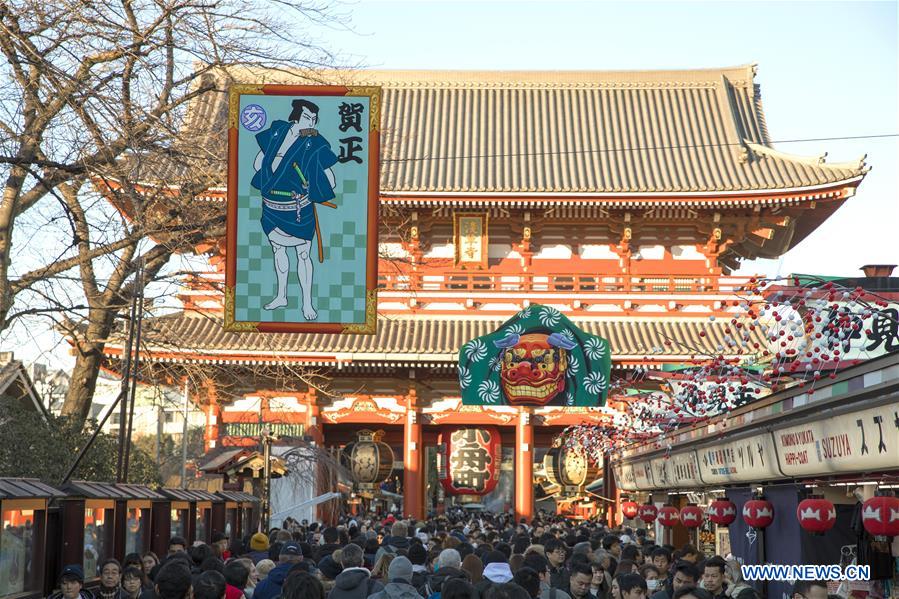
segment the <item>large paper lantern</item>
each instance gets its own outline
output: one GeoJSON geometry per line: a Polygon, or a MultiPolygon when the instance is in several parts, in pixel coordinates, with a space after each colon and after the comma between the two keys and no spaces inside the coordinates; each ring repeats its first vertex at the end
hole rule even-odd
{"type": "Polygon", "coordinates": [[[836,521],[836,512],[833,504],[822,496],[812,495],[800,502],[797,508],[797,517],[802,528],[815,534],[822,534],[833,527],[836,521]]]}
{"type": "Polygon", "coordinates": [[[657,517],[659,512],[658,508],[654,505],[650,503],[645,504],[640,506],[638,512],[638,516],[641,520],[647,524],[650,524],[655,521],[657,517]]]}
{"type": "Polygon", "coordinates": [[[866,531],[878,540],[883,541],[890,537],[899,536],[899,499],[893,496],[879,495],[871,498],[864,502],[862,508],[862,523],[866,531]]]}
{"type": "Polygon", "coordinates": [[[355,486],[360,494],[367,495],[374,493],[380,483],[388,479],[393,470],[394,454],[390,446],[381,441],[384,431],[378,431],[362,430],[357,433],[357,440],[347,445],[341,453],[341,457],[344,465],[350,472],[355,486]]]}
{"type": "Polygon", "coordinates": [[[717,525],[726,526],[730,525],[736,518],[737,509],[735,504],[731,501],[725,498],[716,500],[711,503],[707,510],[709,520],[717,525]]]}
{"type": "Polygon", "coordinates": [[[639,505],[635,502],[630,500],[626,500],[621,503],[621,511],[624,517],[628,519],[632,519],[638,516],[639,509],[639,505]]]}
{"type": "Polygon", "coordinates": [[[570,445],[558,439],[545,456],[543,462],[548,479],[553,483],[561,487],[561,495],[566,496],[576,496],[582,494],[586,486],[598,478],[601,474],[602,464],[592,464],[585,449],[580,444],[570,445]]]}
{"type": "Polygon", "coordinates": [[[756,499],[752,499],[746,502],[743,507],[742,514],[744,520],[750,527],[762,529],[766,528],[773,522],[774,516],[774,507],[770,502],[761,498],[756,499]]]}
{"type": "Polygon", "coordinates": [[[702,523],[704,514],[702,509],[695,504],[689,504],[680,510],[680,520],[685,527],[690,528],[698,528],[702,523]]]}
{"type": "Polygon", "coordinates": [[[438,439],[438,477],[447,495],[457,495],[478,496],[490,493],[496,486],[499,480],[500,464],[502,453],[500,432],[498,427],[446,427],[441,430],[438,439]]]}

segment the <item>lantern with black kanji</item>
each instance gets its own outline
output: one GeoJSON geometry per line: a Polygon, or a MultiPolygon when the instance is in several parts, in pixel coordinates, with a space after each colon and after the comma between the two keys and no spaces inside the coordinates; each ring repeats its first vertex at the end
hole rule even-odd
{"type": "Polygon", "coordinates": [[[677,508],[667,504],[658,509],[658,520],[663,526],[672,527],[676,525],[679,521],[679,514],[677,508]]]}
{"type": "Polygon", "coordinates": [[[875,541],[885,541],[889,538],[899,536],[899,499],[891,495],[878,495],[864,502],[862,508],[862,523],[866,531],[875,537],[875,541]]]}
{"type": "Polygon", "coordinates": [[[774,509],[773,504],[763,498],[755,498],[747,501],[743,506],[742,515],[744,520],[748,526],[761,529],[767,528],[773,521],[774,517],[774,509]]]}
{"type": "Polygon", "coordinates": [[[551,482],[561,487],[561,495],[566,497],[582,495],[586,486],[601,476],[602,463],[596,464],[592,462],[583,446],[578,443],[567,443],[558,438],[545,456],[543,463],[548,478],[551,482]]]}
{"type": "Polygon", "coordinates": [[[715,524],[722,526],[728,526],[735,520],[737,511],[736,506],[732,501],[725,498],[713,501],[709,506],[707,510],[708,519],[715,524]]]}
{"type": "Polygon", "coordinates": [[[650,503],[647,503],[640,506],[638,512],[638,516],[641,520],[647,524],[650,524],[655,521],[659,513],[658,508],[654,505],[650,503]]]}
{"type": "Polygon", "coordinates": [[[680,520],[683,525],[688,528],[698,528],[702,523],[704,514],[702,509],[695,504],[689,504],[680,510],[680,520]]]}
{"type": "Polygon", "coordinates": [[[812,495],[800,502],[797,508],[797,517],[802,528],[814,534],[822,535],[833,527],[836,521],[836,512],[833,504],[819,495],[812,495]]]}
{"type": "Polygon", "coordinates": [[[496,486],[499,480],[500,464],[502,453],[500,433],[498,427],[480,427],[476,428],[458,427],[447,427],[441,430],[438,439],[438,477],[447,495],[478,496],[490,493],[496,486]]]}
{"type": "Polygon", "coordinates": [[[357,440],[347,445],[340,454],[344,466],[350,471],[355,488],[361,496],[372,496],[380,484],[388,479],[393,470],[394,454],[389,445],[381,441],[385,431],[378,431],[362,430],[357,433],[357,440]]]}
{"type": "Polygon", "coordinates": [[[627,499],[621,502],[621,511],[624,517],[628,519],[632,519],[638,516],[639,509],[639,505],[634,501],[627,499]]]}

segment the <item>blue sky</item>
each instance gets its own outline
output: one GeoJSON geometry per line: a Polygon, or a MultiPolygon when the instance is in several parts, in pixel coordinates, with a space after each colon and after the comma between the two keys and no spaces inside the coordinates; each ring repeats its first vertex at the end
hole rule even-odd
{"type": "MultiPolygon", "coordinates": [[[[899,133],[899,95],[897,89],[897,2],[463,2],[383,2],[363,0],[351,6],[353,32],[331,32],[325,42],[371,68],[400,69],[566,70],[577,69],[613,70],[717,67],[756,63],[767,122],[773,140],[785,140],[899,133]]],[[[781,259],[744,262],[743,274],[807,273],[853,275],[863,263],[899,263],[899,185],[897,181],[899,138],[774,144],[782,151],[814,157],[828,151],[828,161],[853,160],[865,154],[873,168],[855,196],[818,230],[781,259]]]]}

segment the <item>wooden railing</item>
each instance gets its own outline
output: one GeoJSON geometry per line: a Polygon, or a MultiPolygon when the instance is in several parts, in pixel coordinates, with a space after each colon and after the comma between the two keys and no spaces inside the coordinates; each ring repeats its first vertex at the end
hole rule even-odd
{"type": "Polygon", "coordinates": [[[522,273],[513,275],[498,273],[467,271],[451,271],[438,274],[412,273],[383,273],[379,275],[379,288],[392,291],[467,291],[512,292],[522,291],[568,293],[732,293],[749,281],[747,277],[730,277],[683,275],[659,276],[579,274],[556,274],[522,273]]]}

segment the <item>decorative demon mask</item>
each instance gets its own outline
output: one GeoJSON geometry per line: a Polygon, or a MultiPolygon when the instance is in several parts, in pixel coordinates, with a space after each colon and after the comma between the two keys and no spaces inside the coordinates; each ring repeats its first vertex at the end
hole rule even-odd
{"type": "Polygon", "coordinates": [[[494,331],[468,341],[459,349],[458,379],[464,405],[487,405],[596,407],[604,405],[608,393],[611,359],[608,340],[581,330],[556,308],[532,304],[513,316],[494,331]]]}
{"type": "Polygon", "coordinates": [[[572,339],[557,333],[548,334],[533,333],[524,335],[512,334],[500,340],[495,341],[494,345],[502,350],[500,373],[503,391],[509,404],[516,405],[545,406],[564,391],[566,383],[566,373],[568,366],[568,353],[575,345],[572,339]]]}

